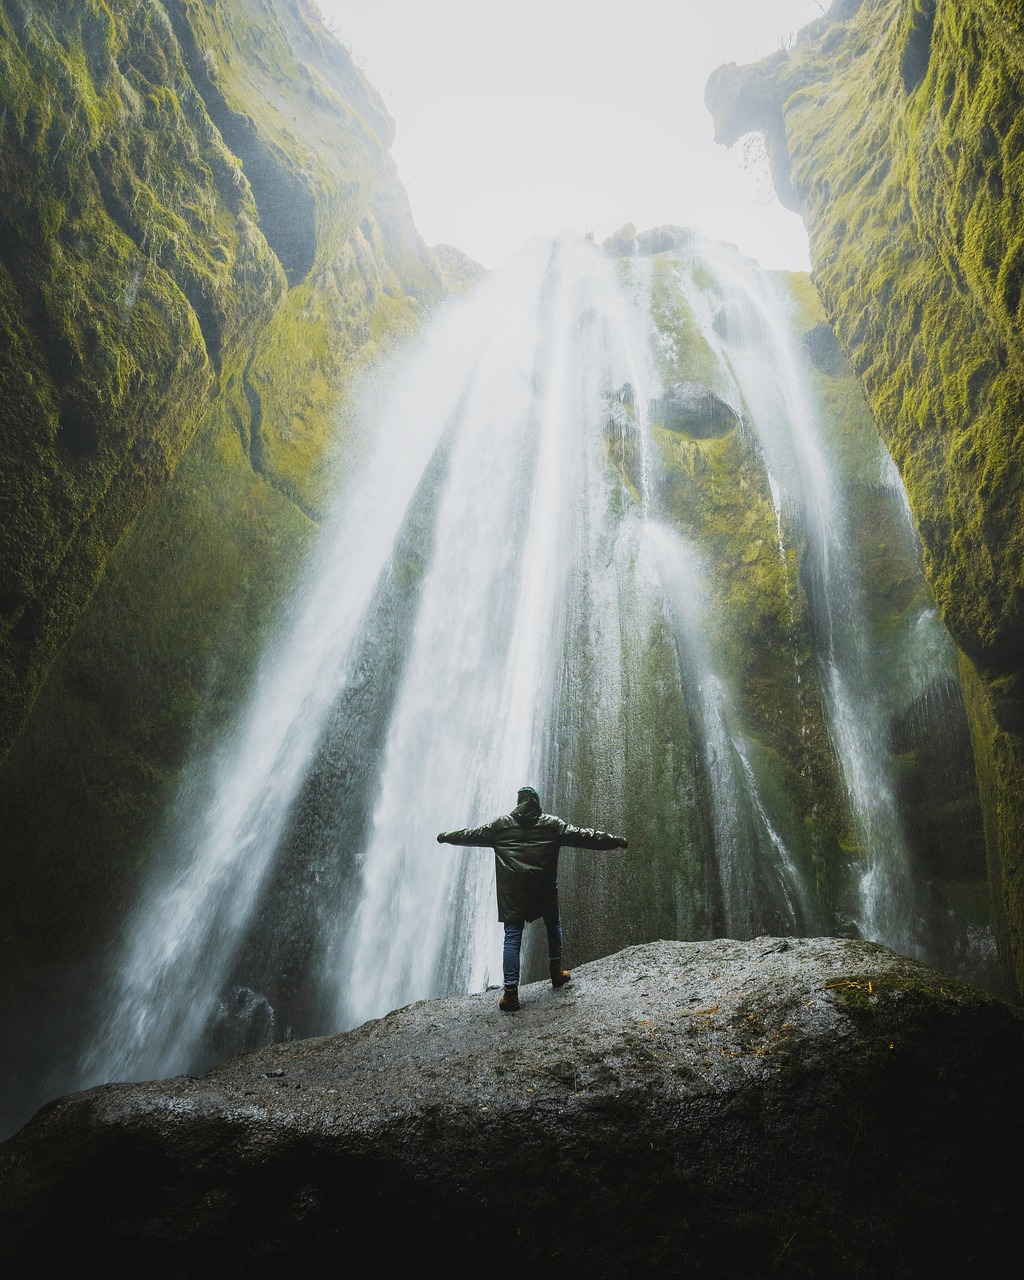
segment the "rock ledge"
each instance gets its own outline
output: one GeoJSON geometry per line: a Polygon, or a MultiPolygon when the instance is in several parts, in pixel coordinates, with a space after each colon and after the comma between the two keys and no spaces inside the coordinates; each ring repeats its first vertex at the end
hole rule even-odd
{"type": "Polygon", "coordinates": [[[201,1077],[105,1086],[55,1101],[0,1149],[2,1259],[38,1274],[64,1274],[90,1261],[114,1273],[186,1276],[210,1271],[251,1277],[314,1262],[405,1266],[429,1256],[456,1276],[495,1262],[510,1250],[533,1271],[594,1274],[763,1276],[784,1256],[786,1275],[947,1275],[992,1264],[1010,1244],[1022,1191],[1024,1017],[1003,1003],[874,944],[839,939],[644,944],[577,969],[570,987],[524,986],[520,1014],[499,1015],[494,992],[421,1002],[343,1035],[278,1045],[236,1059],[201,1077]]]}

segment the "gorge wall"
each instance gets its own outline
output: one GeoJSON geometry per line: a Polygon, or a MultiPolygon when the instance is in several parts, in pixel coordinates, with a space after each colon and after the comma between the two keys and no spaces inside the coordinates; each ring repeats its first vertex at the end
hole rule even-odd
{"type": "Polygon", "coordinates": [[[803,216],[810,235],[813,276],[836,336],[860,380],[884,438],[903,477],[925,551],[926,569],[949,629],[959,648],[983,806],[997,936],[1015,990],[1024,989],[1024,743],[1024,521],[1024,431],[1024,236],[1019,218],[1024,182],[1024,123],[1018,110],[1024,88],[1024,19],[1010,0],[981,0],[967,7],[950,0],[836,0],[827,14],[804,30],[795,45],[751,67],[723,66],[708,81],[706,96],[719,140],[729,145],[751,130],[764,132],[777,193],[803,216]]]}
{"type": "Polygon", "coordinates": [[[6,848],[0,876],[6,967],[1,1008],[15,1041],[37,1033],[31,1009],[70,1002],[91,980],[87,964],[132,888],[145,842],[175,783],[188,743],[216,729],[247,680],[271,611],[316,529],[344,387],[352,369],[442,294],[441,271],[417,234],[388,152],[393,126],[380,100],[305,0],[40,3],[12,0],[0,12],[0,413],[0,498],[2,502],[0,668],[0,806],[6,848]]]}

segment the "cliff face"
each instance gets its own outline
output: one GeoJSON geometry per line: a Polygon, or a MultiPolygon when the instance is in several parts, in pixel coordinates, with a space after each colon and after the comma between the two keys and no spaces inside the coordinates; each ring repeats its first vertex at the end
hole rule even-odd
{"type": "Polygon", "coordinates": [[[907,487],[936,598],[960,652],[986,824],[986,836],[1000,948],[1017,991],[1024,990],[1024,895],[1021,876],[1024,797],[1024,457],[1024,315],[1024,236],[1019,219],[1024,183],[1024,124],[1018,108],[1024,88],[1024,29],[1018,5],[996,0],[965,6],[946,0],[837,0],[827,15],[803,31],[796,46],[750,68],[722,67],[709,79],[706,96],[719,140],[729,145],[746,131],[764,130],[779,196],[803,215],[810,235],[814,277],[836,336],[849,357],[907,487]]]}
{"type": "Polygon", "coordinates": [[[441,288],[437,267],[417,235],[388,151],[393,127],[379,99],[305,0],[230,0],[61,4],[11,0],[0,13],[0,354],[0,496],[2,500],[0,668],[0,802],[9,849],[1,871],[5,945],[31,968],[32,954],[86,954],[104,932],[134,876],[136,852],[178,775],[187,743],[228,714],[250,670],[273,605],[317,526],[346,379],[385,339],[412,326],[441,288]]]}
{"type": "Polygon", "coordinates": [[[1022,1181],[1019,1151],[1024,1115],[1018,1082],[1024,1056],[1024,1021],[1018,1011],[874,944],[835,940],[759,938],[750,942],[654,943],[578,968],[571,985],[555,993],[546,982],[523,987],[521,1013],[501,1015],[495,991],[415,1004],[346,1034],[278,1045],[242,1056],[201,1077],[105,1086],[56,1100],[0,1149],[0,1256],[14,1274],[64,1273],[88,1262],[164,1276],[264,1276],[344,1258],[353,1265],[413,1267],[428,1253],[457,1276],[491,1264],[510,1237],[523,1265],[541,1274],[764,1277],[783,1259],[786,1276],[997,1273],[1016,1238],[1022,1181]],[[63,1219],[75,1222],[73,1234],[52,1229],[63,1219]]]}

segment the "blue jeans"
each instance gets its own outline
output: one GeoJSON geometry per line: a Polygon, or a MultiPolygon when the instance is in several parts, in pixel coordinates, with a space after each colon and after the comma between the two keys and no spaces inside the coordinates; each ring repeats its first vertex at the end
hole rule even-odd
{"type": "MultiPolygon", "coordinates": [[[[525,922],[521,920],[504,922],[503,976],[505,987],[518,987],[520,978],[520,954],[525,922]]],[[[561,965],[563,948],[562,939],[562,929],[559,910],[557,903],[541,915],[547,930],[549,963],[561,965]]]]}

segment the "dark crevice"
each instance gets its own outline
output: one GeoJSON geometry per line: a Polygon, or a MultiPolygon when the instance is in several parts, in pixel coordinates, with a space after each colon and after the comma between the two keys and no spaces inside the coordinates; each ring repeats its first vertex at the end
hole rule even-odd
{"type": "Polygon", "coordinates": [[[239,436],[242,448],[248,458],[249,452],[249,443],[250,439],[248,427],[236,405],[229,399],[227,403],[229,416],[233,425],[239,436]]]}
{"type": "Polygon", "coordinates": [[[195,277],[175,280],[193,310],[203,337],[207,355],[215,371],[219,373],[221,368],[223,340],[220,319],[208,285],[195,277]]]}
{"type": "Polygon", "coordinates": [[[249,377],[255,356],[251,356],[242,375],[241,385],[249,410],[249,420],[248,439],[242,425],[238,423],[240,436],[253,470],[312,521],[318,524],[321,518],[321,513],[304,501],[294,489],[280,483],[267,464],[262,430],[263,418],[262,399],[249,377]]]}
{"type": "Polygon", "coordinates": [[[100,433],[99,425],[84,405],[70,398],[59,411],[57,441],[75,458],[93,457],[98,453],[100,433]]]}
{"type": "Polygon", "coordinates": [[[927,74],[930,58],[935,17],[935,0],[918,0],[911,14],[910,27],[901,58],[900,71],[904,89],[909,94],[918,88],[927,74]]]}
{"type": "MultiPolygon", "coordinates": [[[[254,471],[269,481],[266,471],[265,456],[261,434],[262,422],[262,403],[260,395],[250,381],[250,374],[254,357],[250,357],[242,376],[242,387],[250,412],[248,439],[248,455],[254,471]]],[[[243,436],[243,444],[247,443],[243,436]]]]}

